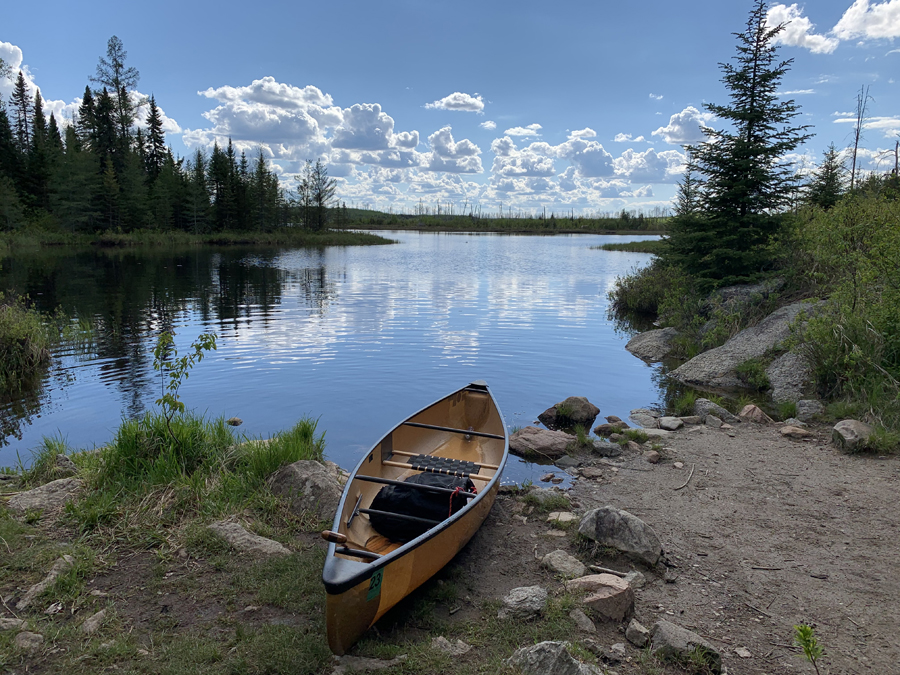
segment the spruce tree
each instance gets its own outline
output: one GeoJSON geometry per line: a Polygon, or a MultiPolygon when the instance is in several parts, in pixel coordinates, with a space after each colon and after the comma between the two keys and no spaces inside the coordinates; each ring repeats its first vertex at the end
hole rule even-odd
{"type": "Polygon", "coordinates": [[[321,160],[317,160],[312,171],[313,188],[312,197],[314,208],[314,229],[318,231],[324,230],[327,226],[329,215],[329,208],[335,193],[336,187],[336,181],[328,176],[326,167],[322,164],[321,160]]]}
{"type": "Polygon", "coordinates": [[[5,107],[0,104],[0,177],[5,176],[13,185],[18,180],[20,168],[19,164],[19,155],[16,146],[16,142],[5,107]]]}
{"type": "Polygon", "coordinates": [[[122,42],[117,36],[113,35],[108,41],[106,57],[101,57],[98,63],[95,76],[89,79],[106,88],[110,95],[114,99],[115,109],[114,117],[118,137],[123,144],[130,144],[130,136],[135,117],[135,108],[129,93],[134,90],[140,77],[138,70],[133,67],[126,67],[127,53],[122,42]]]}
{"type": "Polygon", "coordinates": [[[166,150],[165,137],[161,115],[155,101],[155,97],[151,95],[149,101],[149,112],[147,120],[148,127],[146,141],[146,160],[147,172],[151,182],[156,180],[165,160],[166,150]]]}
{"type": "Polygon", "coordinates": [[[673,219],[668,258],[697,279],[701,286],[712,286],[754,279],[772,265],[771,243],[781,233],[782,217],[778,214],[788,202],[792,189],[792,172],[782,158],[810,137],[807,126],[792,126],[792,120],[799,114],[799,107],[793,100],[781,101],[777,92],[782,79],[790,67],[791,60],[778,61],[775,40],[786,25],[771,27],[766,24],[767,7],[765,0],[756,0],[743,33],[734,34],[739,39],[734,63],[719,64],[731,102],[727,105],[706,104],[707,110],[731,125],[731,129],[704,129],[708,141],[688,149],[703,183],[699,198],[702,215],[673,219]]]}
{"type": "Polygon", "coordinates": [[[31,142],[26,163],[26,189],[30,196],[32,205],[44,209],[49,209],[49,186],[51,167],[50,150],[48,146],[48,128],[44,114],[41,93],[37,91],[34,97],[31,142]]]}
{"type": "Polygon", "coordinates": [[[86,86],[75,124],[79,140],[82,147],[86,149],[91,147],[91,140],[95,131],[95,114],[94,110],[95,104],[93,94],[89,86],[86,86]]]}
{"type": "Polygon", "coordinates": [[[10,98],[10,103],[12,110],[14,125],[14,132],[19,152],[23,156],[27,154],[31,144],[31,129],[33,117],[33,100],[28,92],[28,88],[23,74],[20,70],[10,98]]]}
{"type": "Polygon", "coordinates": [[[804,194],[805,201],[809,204],[817,206],[827,210],[833,207],[840,199],[846,190],[846,170],[840,160],[838,151],[832,143],[824,154],[823,161],[810,181],[805,187],[804,194]]]}

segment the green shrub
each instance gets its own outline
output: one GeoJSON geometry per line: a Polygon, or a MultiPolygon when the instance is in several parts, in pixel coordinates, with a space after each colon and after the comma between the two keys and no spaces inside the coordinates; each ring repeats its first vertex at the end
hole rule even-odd
{"type": "Polygon", "coordinates": [[[737,365],[735,371],[739,379],[749,387],[757,391],[762,391],[770,388],[770,383],[766,371],[766,365],[762,360],[755,358],[751,358],[737,365]]]}
{"type": "Polygon", "coordinates": [[[796,402],[790,401],[782,401],[777,404],[777,410],[779,418],[783,421],[792,418],[796,417],[797,411],[797,407],[796,402]]]}
{"type": "MultiPolygon", "coordinates": [[[[613,312],[621,314],[636,313],[659,314],[661,308],[669,297],[678,295],[687,285],[687,281],[683,274],[674,268],[662,265],[658,259],[654,259],[648,266],[634,270],[631,274],[616,279],[614,287],[609,293],[610,307],[613,312]]],[[[675,305],[674,301],[669,300],[669,305],[675,305]]]]}
{"type": "Polygon", "coordinates": [[[17,298],[5,296],[0,292],[0,392],[16,392],[31,378],[41,371],[50,361],[51,332],[43,316],[37,311],[27,306],[25,298],[17,298]]]}
{"type": "Polygon", "coordinates": [[[694,407],[696,401],[699,397],[698,393],[694,390],[688,390],[676,397],[673,403],[673,411],[676,416],[688,416],[693,415],[694,407]]]}

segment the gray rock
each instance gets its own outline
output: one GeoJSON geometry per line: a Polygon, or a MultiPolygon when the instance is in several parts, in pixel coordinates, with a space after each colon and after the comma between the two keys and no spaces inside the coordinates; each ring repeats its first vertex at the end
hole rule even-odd
{"type": "Polygon", "coordinates": [[[17,494],[10,498],[8,506],[12,511],[20,513],[30,510],[47,510],[62,506],[74,497],[74,493],[82,484],[81,480],[72,477],[58,479],[33,489],[17,494]]]}
{"type": "Polygon", "coordinates": [[[267,538],[249,532],[239,524],[225,521],[217,521],[209,525],[208,529],[224,539],[235,549],[239,551],[272,555],[289,555],[290,551],[279,543],[267,538]]]}
{"type": "Polygon", "coordinates": [[[74,563],[74,558],[70,555],[65,555],[56,560],[48,573],[44,579],[30,588],[16,606],[17,610],[22,611],[29,607],[36,598],[48,589],[53,584],[59,576],[70,569],[74,563]]]}
{"type": "Polygon", "coordinates": [[[792,417],[787,419],[782,423],[786,426],[790,426],[804,428],[808,426],[806,423],[796,418],[792,417]]]}
{"type": "Polygon", "coordinates": [[[471,651],[472,646],[458,639],[453,642],[451,642],[441,635],[432,639],[431,647],[435,649],[449,654],[452,656],[461,656],[471,651]]]}
{"type": "Polygon", "coordinates": [[[526,620],[536,616],[542,612],[546,606],[548,595],[547,591],[538,585],[529,587],[521,587],[512,589],[502,601],[503,605],[498,612],[498,619],[504,619],[526,620]]]}
{"type": "Polygon", "coordinates": [[[634,589],[642,589],[646,584],[646,578],[640,571],[633,571],[625,574],[624,580],[634,589]]]}
{"type": "Polygon", "coordinates": [[[630,412],[629,419],[633,421],[637,426],[646,429],[653,429],[658,428],[658,421],[659,415],[648,409],[635,409],[630,412]]]}
{"type": "Polygon", "coordinates": [[[705,424],[710,427],[716,429],[721,428],[724,424],[722,420],[718,417],[714,415],[710,414],[705,417],[705,424]]]}
{"type": "Polygon", "coordinates": [[[574,513],[570,512],[551,512],[547,518],[547,522],[554,522],[562,524],[572,522],[578,518],[574,513]]]}
{"type": "Polygon", "coordinates": [[[346,655],[342,656],[334,656],[335,668],[332,670],[331,675],[343,675],[353,673],[363,673],[376,671],[397,666],[407,659],[407,655],[404,654],[388,660],[346,655]]]}
{"type": "Polygon", "coordinates": [[[509,442],[510,452],[517,455],[528,458],[538,457],[554,460],[566,454],[568,446],[576,441],[576,437],[561,431],[547,430],[532,426],[528,426],[512,434],[509,442]]]}
{"type": "Polygon", "coordinates": [[[710,671],[716,675],[722,672],[721,656],[714,646],[699,635],[665,620],[660,620],[651,628],[651,653],[662,660],[687,660],[695,649],[699,648],[703,650],[705,662],[710,671]]]}
{"type": "Polygon", "coordinates": [[[593,451],[602,457],[618,457],[623,453],[620,445],[616,443],[612,443],[598,439],[593,441],[593,451]]]}
{"type": "Polygon", "coordinates": [[[581,462],[577,459],[567,454],[555,460],[554,461],[555,466],[559,468],[564,470],[580,466],[581,462]]]}
{"type": "Polygon", "coordinates": [[[0,630],[12,630],[21,628],[25,625],[25,621],[20,619],[12,618],[0,617],[0,630]]]}
{"type": "Polygon", "coordinates": [[[342,494],[342,490],[335,473],[320,463],[312,460],[301,460],[281,468],[270,480],[271,489],[273,493],[290,500],[290,509],[294,514],[313,513],[321,520],[331,521],[334,517],[342,494]]]}
{"type": "Polygon", "coordinates": [[[658,537],[651,527],[635,516],[627,512],[611,506],[606,506],[589,511],[583,518],[578,529],[580,534],[601,544],[615,548],[641,560],[651,566],[656,565],[663,553],[662,546],[658,537]]]}
{"type": "Polygon", "coordinates": [[[791,426],[785,426],[780,429],[781,436],[797,440],[812,437],[813,433],[808,430],[801,427],[791,426]]]}
{"type": "Polygon", "coordinates": [[[740,423],[740,419],[735,416],[723,407],[705,398],[699,398],[695,401],[694,408],[694,414],[704,418],[711,414],[723,421],[732,424],[740,423]]]}
{"type": "Polygon", "coordinates": [[[68,456],[63,454],[58,454],[54,461],[54,468],[53,472],[57,477],[62,478],[70,477],[76,474],[78,470],[76,465],[72,459],[68,456]]]}
{"type": "Polygon", "coordinates": [[[673,349],[673,340],[678,334],[676,328],[666,328],[648,331],[634,336],[625,346],[626,350],[641,359],[649,363],[662,361],[673,349]]]}
{"type": "Polygon", "coordinates": [[[597,435],[603,437],[607,437],[615,433],[619,433],[623,430],[629,428],[629,425],[624,422],[618,421],[620,422],[610,422],[598,425],[592,430],[597,435]]]}
{"type": "Polygon", "coordinates": [[[634,614],[634,593],[627,581],[616,575],[602,573],[587,576],[572,580],[565,583],[566,590],[572,592],[586,592],[587,594],[582,600],[582,604],[604,620],[613,621],[621,621],[629,619],[634,614]]]}
{"type": "Polygon", "coordinates": [[[693,415],[689,416],[681,416],[680,418],[685,425],[699,425],[703,423],[703,418],[698,415],[693,415]]]}
{"type": "Polygon", "coordinates": [[[668,431],[675,431],[684,426],[684,422],[680,418],[676,417],[664,416],[659,419],[659,428],[668,431]]]}
{"type": "Polygon", "coordinates": [[[599,668],[578,661],[570,655],[567,649],[567,643],[546,641],[531,646],[518,649],[505,663],[514,668],[524,675],[604,675],[599,668]]]}
{"type": "Polygon", "coordinates": [[[659,452],[654,450],[651,450],[643,453],[643,458],[649,463],[653,464],[657,464],[661,461],[661,456],[659,452]]]}
{"type": "Polygon", "coordinates": [[[672,432],[663,429],[646,428],[640,430],[645,434],[651,439],[662,439],[671,436],[672,432]]]}
{"type": "Polygon", "coordinates": [[[823,414],[825,409],[823,404],[817,400],[804,399],[796,402],[796,416],[800,421],[807,422],[811,421],[821,414],[823,414]]]}
{"type": "Polygon", "coordinates": [[[578,560],[564,551],[557,550],[545,555],[541,560],[541,566],[546,568],[566,578],[574,578],[583,576],[586,570],[585,566],[578,560]]]}
{"type": "Polygon", "coordinates": [[[600,411],[596,406],[591,403],[584,397],[569,397],[538,415],[538,420],[550,429],[570,428],[581,424],[587,429],[591,427],[600,411]],[[566,415],[562,414],[559,410],[566,410],[566,415]]]}
{"type": "Polygon", "coordinates": [[[693,386],[724,388],[745,388],[745,383],[735,374],[735,368],[747,360],[760,357],[790,336],[790,324],[802,314],[815,310],[815,305],[805,302],[798,302],[778,309],[755,326],[745,329],[730,339],[723,345],[700,354],[673,371],[670,376],[683,383],[693,386]]]}
{"type": "Polygon", "coordinates": [[[832,434],[832,442],[840,449],[846,452],[854,452],[860,450],[874,430],[872,426],[857,420],[848,419],[839,422],[834,426],[832,434]]]}
{"type": "Polygon", "coordinates": [[[570,612],[569,616],[575,623],[579,630],[589,633],[596,633],[597,631],[596,627],[592,620],[580,609],[575,609],[570,612]]]}
{"type": "Polygon", "coordinates": [[[14,640],[14,643],[17,648],[25,652],[34,652],[40,649],[44,641],[43,635],[26,631],[17,634],[14,640]]]}
{"type": "Polygon", "coordinates": [[[785,285],[785,279],[776,278],[767,280],[756,284],[741,284],[721,288],[711,293],[702,306],[702,311],[707,314],[717,308],[721,308],[729,312],[739,312],[744,309],[758,304],[772,294],[782,289],[785,285]]]}
{"type": "Polygon", "coordinates": [[[777,358],[765,369],[772,390],[770,396],[776,403],[797,401],[803,397],[804,391],[812,387],[812,371],[808,360],[801,355],[794,352],[788,352],[777,358]]]}
{"type": "Polygon", "coordinates": [[[650,640],[650,631],[645,627],[634,619],[632,619],[629,624],[626,630],[626,639],[638,648],[644,648],[650,640]]]}
{"type": "Polygon", "coordinates": [[[528,496],[542,505],[547,503],[552,500],[556,500],[559,496],[569,499],[569,496],[563,491],[558,488],[552,487],[550,488],[534,488],[528,492],[528,496]]]}
{"type": "Polygon", "coordinates": [[[81,626],[81,631],[85,634],[90,635],[96,632],[101,626],[107,615],[107,610],[105,609],[97,612],[86,619],[81,626]]]}
{"type": "Polygon", "coordinates": [[[616,643],[610,646],[609,656],[611,660],[617,662],[621,661],[625,659],[627,655],[626,648],[624,643],[616,643]]]}

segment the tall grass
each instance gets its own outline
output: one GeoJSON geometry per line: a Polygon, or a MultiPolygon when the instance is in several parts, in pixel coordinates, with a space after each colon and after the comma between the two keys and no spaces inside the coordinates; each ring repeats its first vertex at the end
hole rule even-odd
{"type": "Polygon", "coordinates": [[[0,291],[0,392],[12,392],[17,390],[50,362],[51,333],[46,324],[43,316],[37,311],[27,306],[25,298],[5,296],[0,291]]]}

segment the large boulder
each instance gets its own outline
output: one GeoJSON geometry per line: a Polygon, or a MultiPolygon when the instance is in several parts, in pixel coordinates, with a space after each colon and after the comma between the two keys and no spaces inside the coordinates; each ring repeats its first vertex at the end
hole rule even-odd
{"type": "Polygon", "coordinates": [[[622,578],[611,574],[595,574],[568,581],[565,585],[566,590],[572,592],[585,592],[586,596],[582,600],[582,604],[604,620],[613,621],[622,621],[630,619],[634,612],[635,595],[628,582],[622,578]]]}
{"type": "Polygon", "coordinates": [[[832,442],[840,449],[846,452],[857,452],[863,447],[873,431],[873,427],[867,424],[857,420],[848,419],[839,422],[834,426],[832,434],[832,442]]]}
{"type": "Polygon", "coordinates": [[[678,334],[676,328],[666,328],[648,331],[634,336],[625,346],[626,350],[641,359],[649,363],[662,361],[673,349],[673,340],[678,334]]]}
{"type": "Polygon", "coordinates": [[[612,547],[640,560],[651,566],[656,566],[663,554],[663,548],[658,537],[651,527],[635,516],[623,510],[610,506],[590,510],[582,519],[578,531],[582,535],[603,545],[612,547]]]}
{"type": "Polygon", "coordinates": [[[546,606],[548,597],[547,591],[538,585],[529,587],[521,587],[512,589],[502,600],[502,605],[498,613],[498,619],[528,620],[540,614],[546,606]]]}
{"type": "Polygon", "coordinates": [[[695,401],[694,408],[694,414],[704,419],[711,414],[720,420],[730,424],[741,423],[740,419],[721,406],[705,398],[699,398],[695,401]]]}
{"type": "Polygon", "coordinates": [[[515,432],[510,438],[509,444],[510,450],[513,454],[528,458],[556,459],[565,454],[568,446],[576,441],[576,437],[561,431],[542,429],[533,426],[529,426],[515,432]]]}
{"type": "Polygon", "coordinates": [[[582,425],[586,430],[591,427],[600,411],[598,407],[589,402],[586,397],[569,397],[544,411],[538,416],[538,420],[550,429],[558,429],[571,428],[577,425],[582,425]]]}
{"type": "Polygon", "coordinates": [[[313,513],[321,520],[332,520],[339,504],[342,492],[340,484],[334,472],[318,462],[310,460],[301,460],[281,468],[270,479],[272,492],[289,500],[291,511],[297,514],[306,513],[313,513]]]}
{"type": "Polygon", "coordinates": [[[62,478],[38,487],[12,496],[8,503],[9,508],[15,512],[22,513],[31,510],[47,510],[61,506],[73,498],[76,491],[82,484],[81,480],[74,478],[62,478]]]}
{"type": "Polygon", "coordinates": [[[719,288],[710,294],[700,310],[705,314],[709,314],[718,308],[731,313],[735,313],[756,305],[784,287],[785,279],[776,278],[767,280],[756,284],[742,284],[719,288]]]}
{"type": "Polygon", "coordinates": [[[546,641],[531,646],[519,648],[505,663],[524,675],[604,675],[602,670],[590,664],[581,663],[569,654],[566,642],[556,642],[546,641]]]}
{"type": "Polygon", "coordinates": [[[660,620],[651,628],[651,653],[661,660],[667,660],[686,663],[700,654],[709,672],[716,674],[722,673],[721,656],[714,646],[699,635],[691,631],[664,620],[660,620]]]}
{"type": "Polygon", "coordinates": [[[767,352],[786,340],[790,335],[790,326],[802,313],[810,311],[816,307],[806,302],[798,302],[778,309],[755,326],[745,329],[730,339],[723,345],[700,354],[670,373],[675,379],[690,386],[720,388],[745,388],[745,384],[735,371],[736,367],[750,359],[763,357],[767,352]]]}
{"type": "Polygon", "coordinates": [[[809,422],[826,411],[823,403],[817,400],[806,399],[796,401],[796,418],[803,422],[809,422]]]}
{"type": "Polygon", "coordinates": [[[808,360],[800,354],[793,352],[787,352],[774,360],[766,370],[766,374],[771,387],[770,397],[777,403],[786,402],[796,402],[803,398],[804,392],[812,386],[812,371],[808,360]]]}

